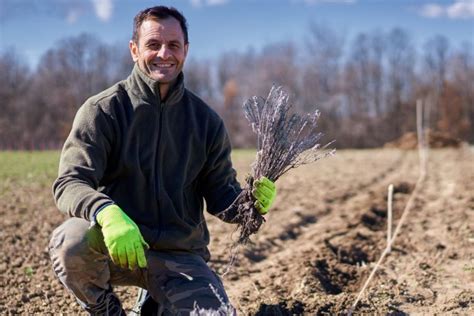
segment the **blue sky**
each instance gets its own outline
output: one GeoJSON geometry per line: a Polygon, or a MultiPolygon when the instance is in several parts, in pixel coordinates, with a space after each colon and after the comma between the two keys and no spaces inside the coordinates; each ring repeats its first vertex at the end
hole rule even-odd
{"type": "Polygon", "coordinates": [[[45,51],[55,45],[59,39],[87,32],[95,35],[104,42],[122,44],[126,47],[131,34],[133,17],[140,9],[159,4],[172,5],[181,10],[188,19],[190,40],[190,57],[201,58],[213,58],[226,51],[234,50],[245,51],[250,47],[259,48],[266,44],[291,39],[298,43],[302,42],[311,21],[326,25],[331,28],[345,33],[349,39],[361,32],[377,30],[387,31],[395,27],[401,27],[409,32],[417,46],[421,47],[426,40],[438,33],[449,38],[454,47],[465,41],[474,42],[474,0],[186,0],[164,1],[134,0],[0,0],[0,50],[13,48],[26,58],[27,62],[34,66],[45,51]]]}

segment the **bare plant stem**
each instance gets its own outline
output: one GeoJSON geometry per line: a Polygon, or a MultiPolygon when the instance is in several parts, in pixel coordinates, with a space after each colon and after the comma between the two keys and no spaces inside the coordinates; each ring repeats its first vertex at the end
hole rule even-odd
{"type": "Polygon", "coordinates": [[[254,180],[264,176],[274,182],[278,180],[280,176],[292,169],[304,164],[311,163],[334,153],[335,149],[327,149],[331,143],[322,146],[318,143],[323,134],[317,131],[317,121],[320,115],[319,111],[301,116],[297,114],[291,113],[292,106],[289,102],[288,94],[280,87],[273,86],[267,98],[257,97],[250,98],[244,105],[244,113],[257,137],[257,152],[256,159],[252,166],[252,175],[247,177],[246,184],[238,206],[238,214],[235,220],[238,224],[239,236],[237,243],[246,244],[252,234],[256,233],[265,220],[263,216],[259,214],[254,205],[255,199],[252,194],[254,180]]]}

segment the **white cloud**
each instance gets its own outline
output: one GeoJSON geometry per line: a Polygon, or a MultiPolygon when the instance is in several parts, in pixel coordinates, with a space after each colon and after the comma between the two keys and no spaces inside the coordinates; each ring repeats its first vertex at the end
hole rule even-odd
{"type": "Polygon", "coordinates": [[[208,6],[220,5],[225,4],[229,2],[229,0],[207,0],[206,2],[208,6]]]}
{"type": "Polygon", "coordinates": [[[226,4],[230,2],[230,0],[190,0],[191,5],[195,7],[208,6],[213,6],[222,5],[226,4]]]}
{"type": "Polygon", "coordinates": [[[106,21],[110,20],[110,19],[112,15],[113,5],[112,0],[91,0],[96,14],[99,19],[106,22],[106,21]]]}
{"type": "Polygon", "coordinates": [[[455,19],[456,18],[467,18],[474,17],[474,0],[462,0],[457,2],[447,8],[447,13],[448,17],[455,19]]]}
{"type": "Polygon", "coordinates": [[[420,14],[423,16],[431,18],[446,17],[453,19],[463,19],[474,18],[474,0],[455,0],[453,4],[443,6],[438,4],[427,4],[421,7],[420,14]]]}
{"type": "Polygon", "coordinates": [[[435,4],[427,4],[421,8],[421,15],[426,17],[435,18],[443,15],[444,13],[444,8],[439,5],[435,4]]]}

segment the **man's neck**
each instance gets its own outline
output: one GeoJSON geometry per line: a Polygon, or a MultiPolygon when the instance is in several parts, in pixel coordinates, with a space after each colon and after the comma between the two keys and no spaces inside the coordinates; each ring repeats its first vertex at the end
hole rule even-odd
{"type": "Polygon", "coordinates": [[[160,97],[161,101],[164,101],[166,98],[170,87],[174,82],[172,83],[159,83],[159,87],[160,97]]]}
{"type": "Polygon", "coordinates": [[[161,101],[164,101],[168,95],[169,91],[175,86],[177,82],[177,78],[176,77],[173,81],[166,83],[159,83],[160,97],[161,101]]]}

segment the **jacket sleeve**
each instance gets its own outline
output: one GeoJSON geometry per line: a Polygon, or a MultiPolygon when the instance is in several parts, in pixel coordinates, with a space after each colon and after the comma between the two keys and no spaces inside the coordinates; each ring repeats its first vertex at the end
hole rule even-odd
{"type": "Polygon", "coordinates": [[[59,210],[73,217],[81,217],[92,222],[94,214],[104,206],[113,202],[108,196],[97,191],[98,187],[107,165],[108,157],[112,147],[112,141],[113,131],[110,118],[104,113],[100,107],[86,102],[78,111],[73,123],[72,129],[64,145],[60,159],[58,176],[53,185],[53,193],[56,204],[59,210]]]}
{"type": "Polygon", "coordinates": [[[222,120],[217,129],[209,150],[201,181],[202,185],[203,195],[206,201],[207,211],[212,214],[227,222],[233,222],[233,218],[236,216],[237,208],[231,207],[233,203],[239,195],[242,190],[236,178],[236,172],[232,166],[231,157],[231,144],[222,120]]]}

